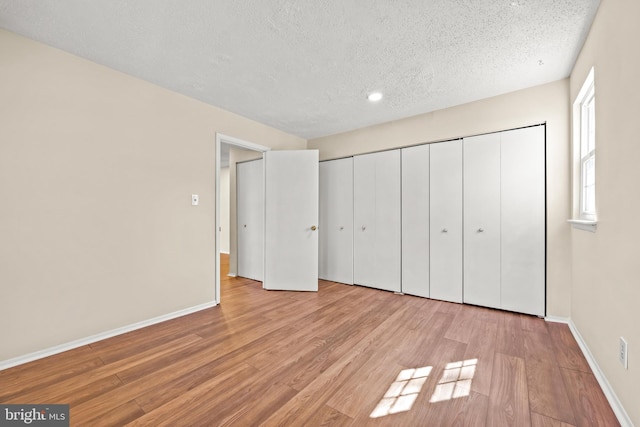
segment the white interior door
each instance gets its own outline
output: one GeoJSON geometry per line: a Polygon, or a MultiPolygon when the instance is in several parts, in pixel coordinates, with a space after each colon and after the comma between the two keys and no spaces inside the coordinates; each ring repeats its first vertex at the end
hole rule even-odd
{"type": "Polygon", "coordinates": [[[426,297],[430,297],[429,286],[429,209],[429,152],[430,148],[428,144],[419,146],[402,149],[402,293],[426,297]]]}
{"type": "Polygon", "coordinates": [[[462,144],[460,140],[431,144],[430,149],[430,298],[462,303],[463,270],[462,259],[462,218],[463,214],[462,175],[462,144]]]}
{"type": "Polygon", "coordinates": [[[500,247],[501,237],[500,194],[500,133],[493,133],[464,139],[463,147],[464,181],[464,302],[472,304],[496,308],[501,308],[501,251],[500,247]]]}
{"type": "Polygon", "coordinates": [[[265,263],[263,286],[266,290],[318,291],[318,243],[319,157],[318,150],[302,150],[300,151],[270,151],[265,153],[265,263]]]}
{"type": "Polygon", "coordinates": [[[259,281],[263,281],[264,245],[264,180],[263,159],[250,161],[236,164],[237,212],[237,275],[259,281]]]}
{"type": "Polygon", "coordinates": [[[319,278],[327,280],[349,284],[353,284],[353,158],[341,159],[321,162],[319,166],[320,170],[319,240],[319,278]]]}

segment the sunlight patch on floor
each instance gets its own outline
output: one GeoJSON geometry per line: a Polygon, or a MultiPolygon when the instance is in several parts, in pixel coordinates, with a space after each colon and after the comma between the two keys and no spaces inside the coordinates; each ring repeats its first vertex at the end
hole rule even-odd
{"type": "Polygon", "coordinates": [[[468,396],[470,393],[471,385],[475,372],[477,364],[477,359],[469,359],[469,360],[454,362],[447,364],[430,400],[431,403],[434,403],[448,400],[468,396]]]}
{"type": "Polygon", "coordinates": [[[377,418],[396,413],[409,411],[412,407],[429,375],[432,370],[432,366],[419,368],[402,370],[387,391],[376,407],[370,415],[370,418],[377,418]]]}

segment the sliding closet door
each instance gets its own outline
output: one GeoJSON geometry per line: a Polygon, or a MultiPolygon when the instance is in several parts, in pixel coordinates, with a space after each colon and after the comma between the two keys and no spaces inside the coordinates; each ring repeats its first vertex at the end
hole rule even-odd
{"type": "Polygon", "coordinates": [[[354,283],[361,285],[398,292],[401,290],[401,190],[400,150],[387,151],[357,156],[353,159],[354,176],[354,283]]]}
{"type": "Polygon", "coordinates": [[[402,293],[425,297],[429,297],[429,225],[430,221],[429,186],[429,144],[402,149],[402,293]]]}
{"type": "Polygon", "coordinates": [[[462,303],[462,202],[462,144],[460,140],[430,144],[430,298],[462,303]]]}
{"type": "Polygon", "coordinates": [[[259,281],[263,281],[264,263],[264,208],[265,204],[264,191],[264,177],[263,160],[261,159],[236,164],[237,212],[237,250],[238,276],[244,277],[259,281]]]}
{"type": "Polygon", "coordinates": [[[341,159],[321,162],[319,166],[320,181],[319,224],[319,278],[342,283],[353,284],[353,158],[341,159]]]}
{"type": "Polygon", "coordinates": [[[464,302],[477,305],[499,308],[501,304],[501,249],[500,190],[501,186],[500,167],[500,149],[501,133],[494,133],[464,139],[463,145],[464,185],[464,302]]]}
{"type": "Polygon", "coordinates": [[[502,133],[501,156],[501,195],[502,229],[501,251],[502,263],[502,309],[543,316],[545,312],[545,126],[536,126],[502,133]]]}

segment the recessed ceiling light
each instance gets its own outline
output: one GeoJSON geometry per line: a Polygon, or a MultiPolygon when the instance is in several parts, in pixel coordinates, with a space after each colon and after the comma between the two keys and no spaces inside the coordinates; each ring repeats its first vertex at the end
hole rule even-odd
{"type": "Polygon", "coordinates": [[[378,92],[373,92],[368,95],[367,99],[372,102],[376,102],[381,100],[383,96],[382,93],[378,92]]]}

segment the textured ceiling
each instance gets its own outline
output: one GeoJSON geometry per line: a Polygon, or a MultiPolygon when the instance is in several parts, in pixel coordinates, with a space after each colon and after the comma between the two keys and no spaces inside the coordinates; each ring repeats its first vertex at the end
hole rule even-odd
{"type": "Polygon", "coordinates": [[[346,131],[427,112],[557,80],[568,76],[598,7],[598,0],[157,0],[0,0],[0,27],[28,37],[307,139],[346,131]],[[383,91],[384,99],[374,105],[365,99],[371,91],[383,91]]]}

